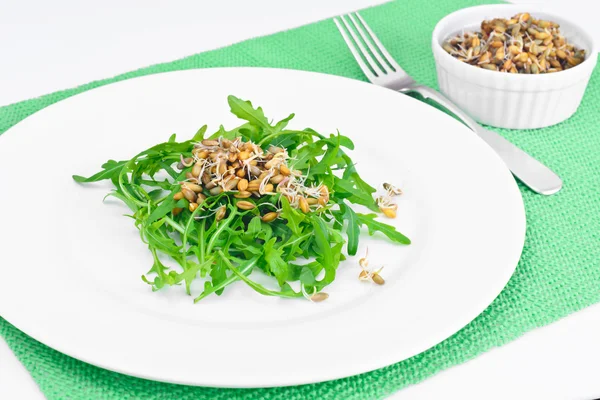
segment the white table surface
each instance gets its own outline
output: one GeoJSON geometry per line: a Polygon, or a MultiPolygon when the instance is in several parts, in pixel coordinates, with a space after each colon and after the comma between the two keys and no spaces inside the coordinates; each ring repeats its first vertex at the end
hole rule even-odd
{"type": "MultiPolygon", "coordinates": [[[[92,3],[67,0],[19,2],[7,0],[0,3],[0,42],[3,57],[0,63],[0,106],[160,62],[170,61],[184,56],[219,47],[255,36],[268,34],[378,3],[383,0],[320,0],[286,1],[268,0],[204,2],[192,1],[167,2],[150,0],[125,2],[113,0],[92,3]]],[[[407,388],[390,397],[396,400],[446,398],[477,399],[591,399],[600,397],[600,382],[597,365],[600,356],[600,304],[569,316],[551,325],[530,332],[510,344],[492,350],[464,364],[448,369],[421,383],[407,388]]],[[[0,399],[44,399],[29,375],[0,338],[0,399]]],[[[594,0],[514,0],[515,3],[550,3],[588,24],[600,43],[600,26],[595,23],[600,7],[594,0]]]]}

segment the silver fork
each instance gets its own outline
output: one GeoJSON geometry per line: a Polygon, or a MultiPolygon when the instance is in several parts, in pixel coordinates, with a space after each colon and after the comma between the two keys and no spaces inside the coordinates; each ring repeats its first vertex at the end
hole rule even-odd
{"type": "Polygon", "coordinates": [[[492,148],[502,159],[515,177],[535,192],[546,195],[550,195],[559,191],[562,186],[562,181],[553,171],[497,133],[487,129],[478,124],[475,120],[444,96],[432,88],[419,84],[402,69],[385,48],[361,16],[357,13],[353,13],[333,19],[354,57],[362,70],[371,83],[404,93],[417,93],[426,98],[430,98],[454,114],[492,148]],[[368,50],[358,36],[362,38],[368,50]]]}

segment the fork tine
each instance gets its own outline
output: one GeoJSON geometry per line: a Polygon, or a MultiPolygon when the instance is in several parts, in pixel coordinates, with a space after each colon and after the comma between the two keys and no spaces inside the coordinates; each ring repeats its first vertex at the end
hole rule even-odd
{"type": "Polygon", "coordinates": [[[340,16],[341,21],[343,22],[347,30],[350,34],[354,40],[354,42],[359,49],[366,61],[375,73],[376,76],[380,76],[383,75],[383,71],[379,67],[373,59],[370,54],[363,45],[361,41],[356,34],[346,19],[346,16],[340,16]]]}
{"type": "Polygon", "coordinates": [[[359,66],[367,78],[372,81],[377,78],[365,63],[360,55],[353,42],[347,34],[345,29],[340,23],[337,18],[333,18],[336,25],[347,45],[352,54],[357,62],[359,66]]]}
{"type": "Polygon", "coordinates": [[[388,63],[397,71],[405,72],[389,53],[371,29],[358,12],[355,12],[355,14],[369,34],[372,40],[375,44],[388,63]]]}
{"type": "Polygon", "coordinates": [[[371,52],[375,57],[379,63],[382,69],[386,72],[393,72],[393,70],[385,60],[381,57],[380,53],[376,50],[372,43],[372,41],[364,31],[361,26],[361,24],[357,22],[353,15],[351,13],[347,15],[351,21],[363,40],[367,45],[371,52]]]}

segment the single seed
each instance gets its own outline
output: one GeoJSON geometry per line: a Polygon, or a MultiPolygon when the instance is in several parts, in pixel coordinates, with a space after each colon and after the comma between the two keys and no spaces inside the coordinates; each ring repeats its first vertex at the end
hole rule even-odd
{"type": "Polygon", "coordinates": [[[177,201],[180,200],[184,198],[184,194],[180,191],[176,193],[175,194],[173,197],[174,199],[175,200],[177,201]]]}
{"type": "Polygon", "coordinates": [[[238,157],[237,153],[230,152],[228,158],[229,162],[233,163],[236,162],[236,161],[238,157]]]}
{"type": "Polygon", "coordinates": [[[203,165],[199,162],[197,162],[194,166],[191,173],[193,177],[197,177],[196,178],[199,176],[203,165]]]}
{"type": "Polygon", "coordinates": [[[489,63],[491,55],[492,54],[488,51],[482,55],[479,60],[478,64],[482,64],[489,63]]]}
{"type": "Polygon", "coordinates": [[[196,193],[191,190],[184,187],[181,191],[186,199],[190,202],[195,202],[195,201],[197,197],[196,193]]]}
{"type": "Polygon", "coordinates": [[[246,191],[247,188],[249,183],[247,179],[240,179],[237,184],[237,187],[239,191],[246,191]]]}
{"type": "Polygon", "coordinates": [[[258,180],[262,181],[261,182],[270,174],[269,171],[264,171],[263,173],[262,171],[258,177],[258,180]]]}
{"type": "Polygon", "coordinates": [[[314,295],[310,296],[310,300],[313,302],[321,302],[327,299],[328,299],[329,295],[327,293],[323,292],[318,292],[320,293],[312,294],[314,295]]]}
{"type": "Polygon", "coordinates": [[[310,197],[306,199],[307,203],[310,205],[314,205],[318,204],[318,199],[313,197],[310,197]]]}
{"type": "Polygon", "coordinates": [[[222,193],[223,189],[219,186],[218,186],[209,190],[210,194],[214,196],[219,194],[222,193]]]}
{"type": "Polygon", "coordinates": [[[396,210],[392,209],[394,208],[384,207],[380,207],[380,209],[385,216],[392,219],[396,217],[396,210]]]}
{"type": "Polygon", "coordinates": [[[565,59],[567,57],[566,53],[562,50],[556,50],[556,56],[561,59],[565,59]]]}
{"type": "Polygon", "coordinates": [[[194,212],[199,206],[197,203],[193,202],[189,204],[188,208],[190,212],[194,212]]]}
{"type": "Polygon", "coordinates": [[[206,139],[201,142],[201,143],[206,146],[218,146],[219,144],[220,143],[216,140],[212,140],[206,139]]]}
{"type": "Polygon", "coordinates": [[[173,211],[172,209],[173,216],[177,216],[179,214],[183,211],[183,208],[173,208],[173,211]]]}
{"type": "Polygon", "coordinates": [[[227,149],[231,146],[232,142],[228,139],[224,138],[221,138],[221,145],[222,147],[227,149]]]}
{"type": "Polygon", "coordinates": [[[540,71],[545,71],[547,68],[546,60],[545,58],[541,58],[543,59],[539,60],[539,65],[540,71]]]}
{"type": "Polygon", "coordinates": [[[247,201],[238,201],[236,204],[237,207],[243,210],[250,210],[254,208],[255,208],[255,204],[247,201]]]}
{"type": "Polygon", "coordinates": [[[490,46],[494,48],[499,48],[504,46],[503,42],[502,42],[498,40],[499,41],[494,41],[490,43],[490,46]]]}
{"type": "Polygon", "coordinates": [[[583,61],[580,59],[575,57],[569,56],[567,58],[567,63],[572,66],[580,65],[579,64],[583,61]]]}
{"type": "Polygon", "coordinates": [[[232,190],[238,186],[239,180],[240,179],[234,178],[232,179],[231,179],[225,184],[225,188],[227,191],[232,190]]]}
{"type": "MultiPolygon", "coordinates": [[[[203,184],[207,186],[211,181],[210,176],[208,173],[204,173],[201,179],[203,184]]],[[[207,189],[209,189],[208,186],[207,189]]]]}
{"type": "Polygon", "coordinates": [[[254,185],[259,186],[261,184],[261,180],[256,177],[256,178],[252,179],[254,180],[249,181],[249,185],[251,186],[254,185]]]}
{"type": "MultiPolygon", "coordinates": [[[[360,259],[359,260],[359,264],[363,269],[367,267],[368,267],[369,263],[368,259],[366,256],[360,259]]],[[[367,271],[362,271],[365,272],[367,271]]]]}
{"type": "Polygon", "coordinates": [[[535,34],[535,38],[539,40],[543,40],[551,36],[550,35],[550,34],[546,32],[538,32],[535,34]]]}
{"type": "Polygon", "coordinates": [[[256,166],[258,165],[258,161],[254,159],[255,160],[251,160],[248,164],[251,166],[256,166]]]}
{"type": "Polygon", "coordinates": [[[328,202],[330,197],[330,193],[328,188],[326,185],[322,185],[319,190],[321,194],[321,195],[325,200],[325,202],[328,202]]]}
{"type": "Polygon", "coordinates": [[[209,153],[207,150],[202,150],[196,153],[197,157],[201,159],[206,159],[208,157],[209,153]]]}
{"type": "Polygon", "coordinates": [[[520,29],[521,28],[520,25],[516,24],[511,28],[511,35],[515,38],[519,35],[520,29]]]}
{"type": "Polygon", "coordinates": [[[284,152],[284,149],[280,147],[274,146],[271,145],[268,150],[271,153],[275,154],[279,153],[284,152]]]}
{"type": "Polygon", "coordinates": [[[225,174],[225,173],[227,170],[227,166],[225,161],[221,161],[219,164],[218,169],[218,174],[221,175],[225,174]]]}
{"type": "Polygon", "coordinates": [[[234,195],[235,198],[241,199],[250,197],[252,194],[251,192],[247,191],[241,191],[235,194],[234,195]]]}
{"type": "Polygon", "coordinates": [[[259,176],[261,173],[262,172],[261,169],[256,166],[250,166],[250,173],[255,176],[259,176]]]}
{"type": "Polygon", "coordinates": [[[307,213],[310,211],[308,203],[306,199],[302,196],[298,196],[299,204],[299,206],[302,211],[302,212],[307,213]]]}
{"type": "Polygon", "coordinates": [[[205,188],[208,190],[210,190],[216,187],[217,185],[217,183],[213,181],[209,181],[209,182],[205,184],[205,188]]]}
{"type": "Polygon", "coordinates": [[[221,220],[225,217],[226,211],[226,206],[224,205],[220,207],[219,208],[215,214],[215,217],[216,221],[220,221],[221,220]]]}
{"type": "Polygon", "coordinates": [[[444,43],[443,45],[443,49],[447,52],[451,54],[453,54],[455,51],[451,44],[447,43],[444,43]]]}
{"type": "Polygon", "coordinates": [[[512,45],[508,47],[509,52],[513,55],[516,55],[520,53],[520,49],[516,46],[514,45],[512,45]]]}
{"type": "Polygon", "coordinates": [[[285,178],[284,175],[281,174],[273,176],[270,180],[270,182],[274,184],[278,184],[285,178]]]}
{"type": "Polygon", "coordinates": [[[324,207],[327,203],[328,200],[327,199],[323,197],[319,197],[318,199],[318,203],[319,205],[324,207]]]}
{"type": "Polygon", "coordinates": [[[274,189],[274,185],[269,183],[264,186],[263,193],[273,193],[274,189]]]}
{"type": "Polygon", "coordinates": [[[185,178],[191,181],[192,181],[196,180],[197,182],[197,178],[193,176],[191,172],[186,172],[185,176],[187,177],[185,178]]]}
{"type": "Polygon", "coordinates": [[[291,172],[287,166],[286,165],[282,165],[281,164],[280,169],[281,174],[286,175],[284,176],[289,176],[291,172]]]}
{"type": "Polygon", "coordinates": [[[551,23],[549,21],[539,20],[538,22],[537,20],[537,24],[540,28],[544,29],[547,28],[551,26],[551,23]]]}
{"type": "Polygon", "coordinates": [[[242,176],[243,178],[246,174],[247,173],[243,170],[245,169],[239,169],[236,171],[236,175],[241,178],[242,176]]]}
{"type": "Polygon", "coordinates": [[[191,190],[196,193],[200,193],[202,191],[202,187],[199,185],[192,183],[188,182],[184,182],[181,187],[191,190]]]}
{"type": "Polygon", "coordinates": [[[372,274],[372,278],[373,282],[379,285],[383,285],[385,282],[385,280],[376,272],[372,274]]]}
{"type": "Polygon", "coordinates": [[[278,161],[278,160],[273,159],[265,163],[265,167],[266,169],[270,169],[275,166],[278,161]]]}
{"type": "Polygon", "coordinates": [[[498,48],[497,52],[496,50],[495,58],[500,61],[504,60],[505,55],[504,48],[502,47],[500,48],[498,48]]]}
{"type": "Polygon", "coordinates": [[[198,193],[197,196],[196,203],[201,204],[206,200],[206,196],[204,194],[200,193],[198,193]]]}
{"type": "Polygon", "coordinates": [[[400,195],[403,193],[401,189],[398,188],[393,185],[388,183],[384,183],[383,186],[385,190],[394,195],[400,195]]]}
{"type": "Polygon", "coordinates": [[[250,157],[250,153],[247,151],[243,151],[238,154],[238,159],[243,161],[248,159],[250,157]]]}
{"type": "Polygon", "coordinates": [[[527,61],[529,57],[528,53],[524,52],[518,56],[519,61],[524,63],[525,62],[527,61]]]}
{"type": "Polygon", "coordinates": [[[266,214],[261,218],[262,221],[267,223],[272,221],[276,219],[279,215],[277,212],[270,212],[266,214]]]}

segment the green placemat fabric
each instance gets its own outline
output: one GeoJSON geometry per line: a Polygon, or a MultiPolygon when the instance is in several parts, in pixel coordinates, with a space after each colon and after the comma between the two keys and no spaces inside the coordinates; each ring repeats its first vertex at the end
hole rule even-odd
{"type": "MultiPolygon", "coordinates": [[[[534,328],[545,325],[600,300],[600,133],[598,129],[600,102],[600,73],[596,70],[579,111],[569,120],[556,126],[540,130],[518,131],[500,131],[509,139],[556,171],[564,180],[565,186],[559,194],[549,197],[537,195],[521,187],[527,214],[527,236],[522,258],[513,277],[498,298],[477,318],[455,335],[424,353],[389,367],[362,375],[319,384],[282,388],[238,390],[192,387],[159,383],[130,377],[94,367],[61,354],[30,338],[0,318],[0,333],[49,399],[368,399],[381,398],[407,385],[421,381],[441,370],[466,361],[489,349],[506,343],[534,328]]],[[[0,108],[0,132],[4,132],[22,119],[47,106],[75,94],[110,83],[147,74],[185,69],[227,66],[264,66],[319,71],[364,80],[332,21],[328,20],[289,31],[127,73],[119,76],[0,108]]],[[[425,84],[436,86],[434,62],[430,49],[431,31],[439,19],[456,9],[494,1],[458,0],[423,1],[419,0],[402,0],[365,10],[362,14],[406,71],[425,84]]]]}

